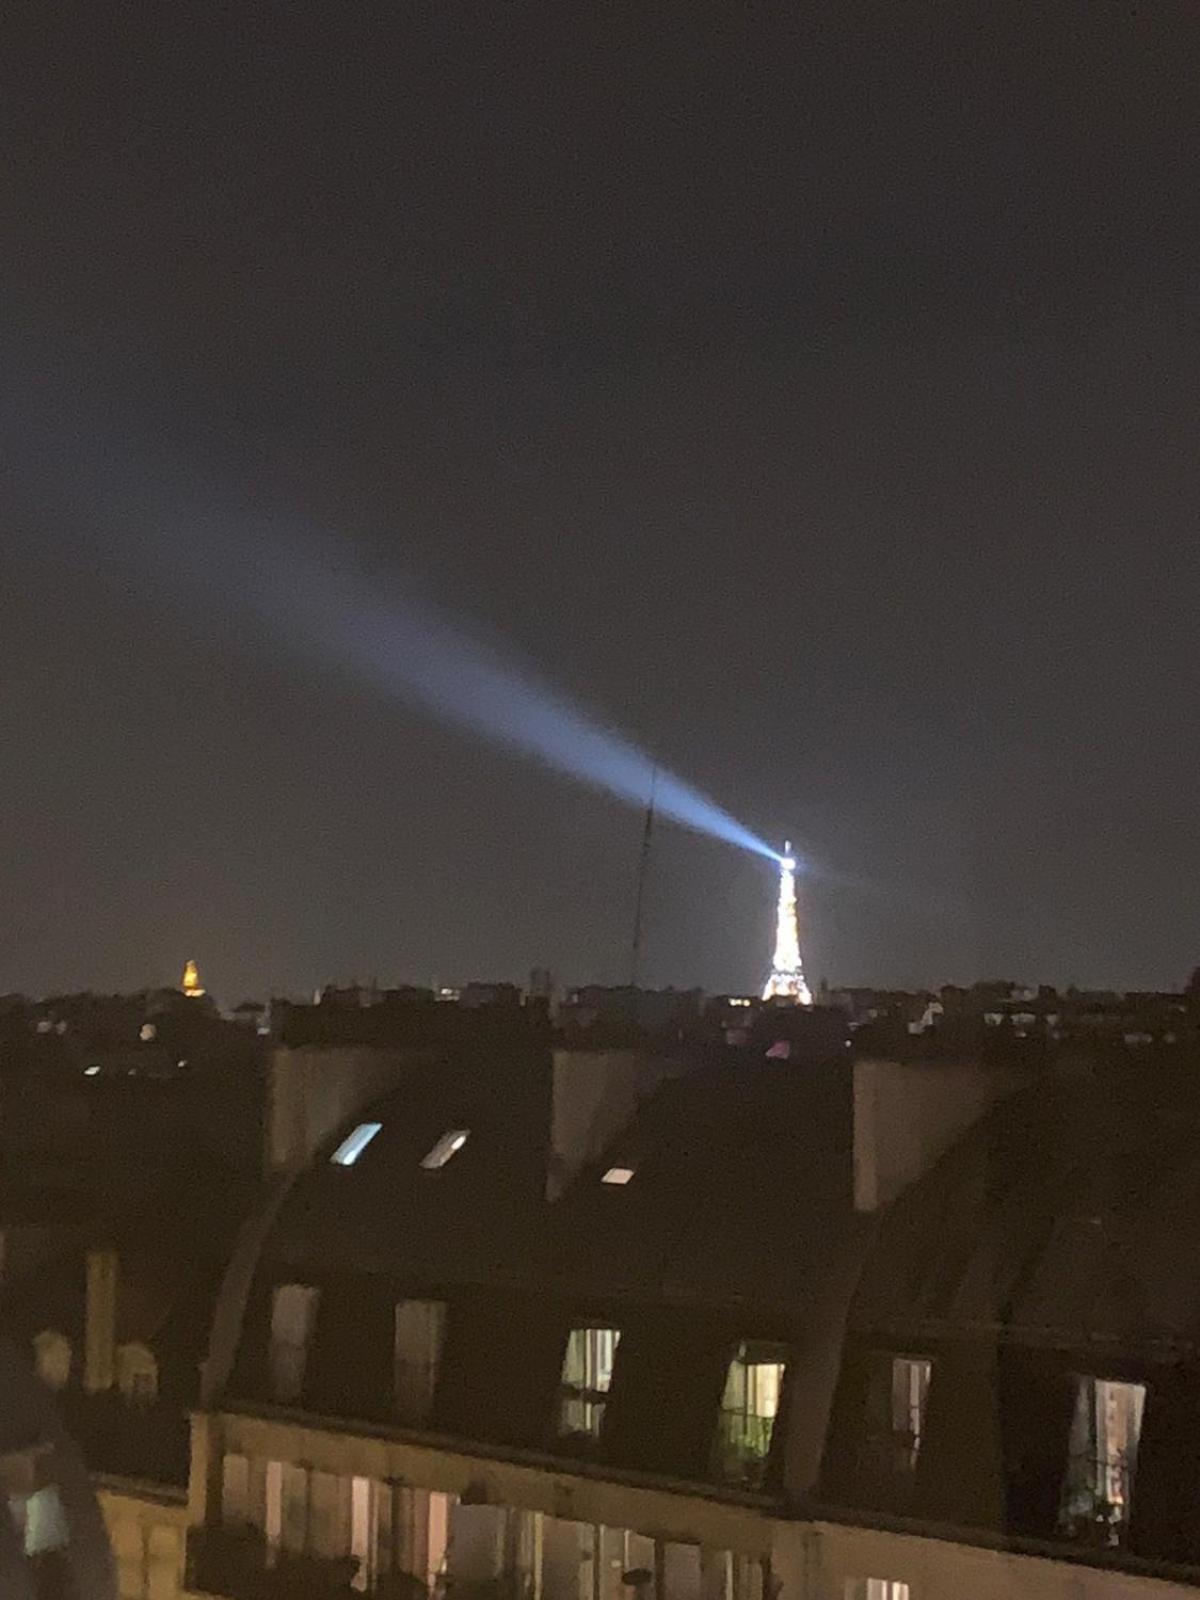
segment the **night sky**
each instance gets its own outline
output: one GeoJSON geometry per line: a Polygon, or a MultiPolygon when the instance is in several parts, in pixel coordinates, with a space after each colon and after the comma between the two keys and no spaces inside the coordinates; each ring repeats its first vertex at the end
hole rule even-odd
{"type": "MultiPolygon", "coordinates": [[[[1196,722],[1199,13],[1192,3],[648,4],[85,5],[11,0],[0,28],[3,211],[0,658],[0,991],[173,982],[189,954],[222,999],[304,990],[326,979],[520,978],[536,963],[571,981],[624,979],[641,820],[632,810],[441,724],[255,620],[243,602],[312,530],[384,597],[418,591],[646,748],[758,832],[796,838],[814,866],[802,886],[807,964],[813,980],[917,984],[998,976],[1126,987],[1178,985],[1200,958],[1200,746],[1196,722]]],[[[768,861],[665,826],[650,869],[645,979],[741,989],[766,976],[774,886],[768,861]]]]}

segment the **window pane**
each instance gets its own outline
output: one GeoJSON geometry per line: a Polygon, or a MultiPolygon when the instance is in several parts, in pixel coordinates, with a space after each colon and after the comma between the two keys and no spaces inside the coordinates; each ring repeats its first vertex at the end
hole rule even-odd
{"type": "Polygon", "coordinates": [[[562,1371],[560,1429],[561,1433],[599,1437],[606,1398],[610,1389],[616,1353],[620,1338],[620,1329],[604,1328],[574,1328],[569,1335],[562,1371]]]}
{"type": "Polygon", "coordinates": [[[395,1308],[395,1388],[397,1412],[402,1420],[417,1423],[427,1421],[431,1413],[444,1342],[447,1310],[446,1303],[420,1300],[404,1300],[395,1308]]]}
{"type": "Polygon", "coordinates": [[[223,1459],[222,1521],[228,1527],[247,1526],[251,1523],[249,1481],[249,1459],[243,1455],[227,1454],[223,1459]]]}
{"type": "Polygon", "coordinates": [[[300,1284],[284,1284],[275,1289],[272,1306],[270,1349],[270,1372],[272,1395],[276,1401],[286,1404],[300,1400],[308,1351],[320,1293],[316,1288],[300,1284]]]}
{"type": "Polygon", "coordinates": [[[379,1485],[370,1479],[362,1477],[354,1477],[351,1482],[350,1499],[350,1553],[357,1563],[357,1569],[351,1581],[355,1590],[364,1591],[375,1582],[376,1564],[379,1485]]]}
{"type": "Polygon", "coordinates": [[[780,1402],[787,1352],[783,1346],[743,1342],[728,1368],[716,1441],[714,1469],[722,1479],[752,1487],[762,1483],[780,1402]]]}
{"type": "Polygon", "coordinates": [[[1144,1385],[1080,1375],[1075,1381],[1075,1399],[1070,1436],[1068,1462],[1059,1521],[1061,1532],[1088,1544],[1112,1547],[1122,1544],[1129,1521],[1146,1390],[1144,1385]]]}
{"type": "Polygon", "coordinates": [[[903,1502],[911,1492],[923,1439],[933,1361],[926,1356],[879,1353],[873,1359],[863,1440],[862,1472],[888,1500],[903,1502]]]}

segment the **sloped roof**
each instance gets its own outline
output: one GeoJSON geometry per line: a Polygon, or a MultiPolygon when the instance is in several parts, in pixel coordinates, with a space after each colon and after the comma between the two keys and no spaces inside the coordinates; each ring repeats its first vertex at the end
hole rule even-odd
{"type": "Polygon", "coordinates": [[[548,1064],[536,1057],[468,1065],[446,1062],[406,1075],[403,1084],[360,1115],[383,1126],[351,1168],[330,1163],[332,1140],[295,1184],[266,1240],[262,1254],[274,1262],[379,1274],[434,1288],[468,1285],[548,1286],[574,1297],[761,1306],[784,1314],[800,1304],[813,1275],[831,1263],[863,1229],[852,1208],[851,1078],[846,1068],[748,1061],[692,1073],[662,1085],[595,1166],[584,1171],[555,1204],[544,1200],[549,1096],[548,1064]],[[470,1130],[466,1144],[441,1170],[428,1172],[420,1163],[440,1136],[455,1127],[470,1130]],[[635,1178],[623,1187],[600,1182],[612,1165],[631,1165],[635,1178]]]}
{"type": "Polygon", "coordinates": [[[860,1331],[883,1325],[940,1323],[950,1328],[1007,1329],[1063,1344],[1108,1339],[1122,1344],[1200,1340],[1200,1088],[1191,1075],[1168,1069],[1125,1069],[1085,1077],[1044,1081],[998,1105],[899,1202],[885,1221],[861,1282],[852,1318],[860,1331]]]}

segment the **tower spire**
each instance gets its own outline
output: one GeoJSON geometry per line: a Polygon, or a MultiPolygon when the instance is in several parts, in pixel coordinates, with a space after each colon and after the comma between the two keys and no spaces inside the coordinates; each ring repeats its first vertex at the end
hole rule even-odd
{"type": "Polygon", "coordinates": [[[795,861],[791,853],[791,844],[787,841],[780,863],[780,880],[775,948],[771,973],[764,990],[764,1000],[782,1000],[808,1006],[812,1004],[812,997],[804,976],[799,945],[795,882],[795,861]]]}

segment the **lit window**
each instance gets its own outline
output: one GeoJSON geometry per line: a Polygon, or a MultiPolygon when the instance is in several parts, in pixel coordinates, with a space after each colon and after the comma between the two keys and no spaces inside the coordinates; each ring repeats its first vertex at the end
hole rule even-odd
{"type": "Polygon", "coordinates": [[[845,1587],[845,1600],[910,1600],[910,1588],[906,1582],[879,1578],[847,1579],[845,1587]]]}
{"type": "Polygon", "coordinates": [[[562,1435],[579,1436],[595,1439],[599,1437],[611,1383],[616,1351],[620,1338],[620,1330],[609,1327],[600,1328],[590,1327],[570,1330],[562,1371],[559,1430],[562,1435]]]}
{"type": "Polygon", "coordinates": [[[381,1130],[382,1126],[381,1122],[365,1122],[358,1125],[338,1146],[330,1158],[331,1163],[349,1167],[355,1164],[363,1152],[381,1130]]]}
{"type": "Polygon", "coordinates": [[[69,1533],[66,1515],[56,1485],[48,1484],[36,1489],[28,1495],[10,1495],[9,1500],[10,1514],[23,1541],[25,1554],[32,1557],[66,1549],[69,1541],[69,1533]]]}
{"type": "Polygon", "coordinates": [[[276,1460],[267,1460],[264,1477],[264,1532],[269,1564],[273,1564],[281,1545],[283,1513],[283,1462],[276,1460]]]}
{"type": "Polygon", "coordinates": [[[88,1066],[84,1070],[83,1075],[90,1077],[99,1075],[101,1068],[97,1065],[93,1064],[88,1066]]]}
{"type": "Polygon", "coordinates": [[[469,1137],[469,1129],[453,1129],[442,1135],[433,1146],[420,1163],[423,1168],[429,1170],[441,1169],[463,1148],[469,1137]]]}
{"type": "Polygon", "coordinates": [[[70,1380],[73,1353],[71,1342],[66,1336],[57,1330],[47,1329],[38,1333],[33,1340],[36,1368],[39,1378],[55,1391],[63,1389],[70,1380]]]}
{"type": "Polygon", "coordinates": [[[274,1565],[282,1554],[286,1556],[303,1555],[308,1543],[310,1475],[306,1468],[284,1461],[270,1460],[266,1464],[264,1482],[264,1531],[267,1548],[268,1565],[274,1565]]]}
{"type": "Polygon", "coordinates": [[[285,1284],[275,1288],[272,1306],[269,1368],[273,1400],[286,1404],[297,1401],[301,1395],[309,1345],[317,1311],[319,1289],[299,1284],[285,1284]]]}
{"type": "Polygon", "coordinates": [[[1070,1435],[1068,1465],[1059,1520],[1060,1531],[1076,1539],[1105,1547],[1120,1546],[1128,1526],[1146,1391],[1142,1384],[1080,1376],[1076,1380],[1075,1404],[1070,1435]]]}
{"type": "Polygon", "coordinates": [[[357,1568],[350,1587],[362,1593],[374,1588],[378,1572],[380,1515],[380,1498],[387,1495],[387,1487],[366,1477],[353,1477],[351,1481],[350,1512],[350,1553],[357,1563],[357,1568]]]}
{"type": "Polygon", "coordinates": [[[394,1370],[397,1413],[404,1422],[425,1423],[431,1413],[444,1342],[447,1310],[445,1303],[424,1300],[405,1300],[396,1304],[394,1322],[394,1370]]]}
{"type": "Polygon", "coordinates": [[[253,1522],[250,1485],[251,1481],[250,1462],[248,1457],[232,1453],[224,1455],[222,1466],[221,1517],[222,1525],[229,1528],[242,1528],[250,1526],[253,1522]]]}
{"type": "Polygon", "coordinates": [[[623,1186],[628,1184],[634,1176],[634,1169],[622,1166],[612,1166],[604,1174],[601,1181],[607,1185],[623,1186]]]}
{"type": "Polygon", "coordinates": [[[864,1466],[869,1473],[895,1488],[911,1483],[915,1473],[923,1437],[932,1365],[929,1357],[886,1355],[877,1360],[868,1399],[868,1415],[864,1443],[864,1466]]]}
{"type": "Polygon", "coordinates": [[[158,1394],[158,1365],[154,1353],[142,1343],[126,1343],[117,1347],[116,1356],[117,1388],[126,1400],[137,1405],[151,1405],[156,1401],[158,1394]]]}
{"type": "Polygon", "coordinates": [[[773,1430],[778,1412],[787,1352],[784,1346],[747,1341],[740,1346],[728,1368],[717,1433],[715,1468],[721,1479],[753,1487],[762,1483],[769,1455],[773,1430]]]}

